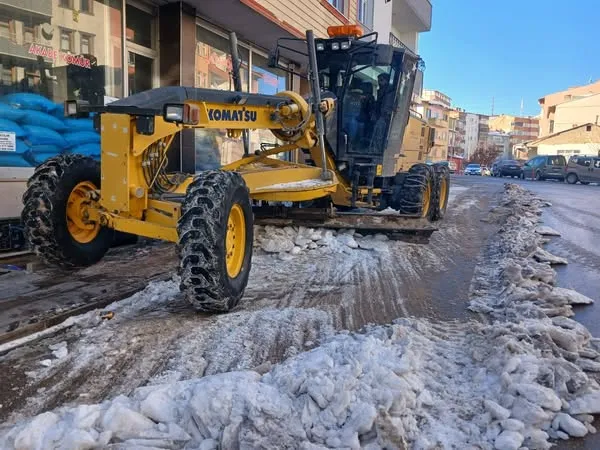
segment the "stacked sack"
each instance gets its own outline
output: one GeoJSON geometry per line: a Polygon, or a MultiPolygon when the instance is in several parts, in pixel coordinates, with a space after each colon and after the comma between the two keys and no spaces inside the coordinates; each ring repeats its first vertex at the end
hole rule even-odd
{"type": "Polygon", "coordinates": [[[0,151],[0,166],[17,167],[36,167],[51,157],[65,153],[75,153],[99,159],[100,155],[100,135],[93,129],[93,120],[89,118],[64,118],[64,105],[55,103],[40,95],[31,93],[14,93],[0,97],[0,132],[14,132],[16,136],[16,152],[0,151]]]}

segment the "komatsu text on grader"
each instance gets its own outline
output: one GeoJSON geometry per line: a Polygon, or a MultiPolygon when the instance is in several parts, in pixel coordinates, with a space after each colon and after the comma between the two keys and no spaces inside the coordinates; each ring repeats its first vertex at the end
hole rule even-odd
{"type": "MultiPolygon", "coordinates": [[[[295,43],[305,47],[310,94],[304,97],[290,90],[269,96],[242,92],[235,35],[231,34],[234,92],[180,87],[157,88],[97,108],[78,101],[66,101],[65,108],[68,116],[94,115],[94,123],[101,136],[101,162],[76,154],[56,156],[36,168],[23,197],[23,220],[31,247],[46,261],[65,268],[78,268],[97,263],[110,247],[117,232],[176,242],[180,258],[181,289],[199,311],[227,312],[238,303],[247,285],[253,248],[253,224],[258,223],[356,229],[365,233],[374,232],[430,235],[435,229],[435,222],[443,217],[448,201],[449,175],[446,166],[416,164],[404,173],[384,174],[385,161],[399,152],[409,115],[409,109],[419,57],[403,49],[377,43],[376,34],[362,35],[358,26],[330,27],[328,39],[316,39],[310,30],[295,43]],[[229,136],[245,140],[245,156],[219,169],[192,174],[166,172],[167,152],[175,136],[185,128],[225,128],[229,136]],[[262,145],[260,150],[250,153],[246,136],[250,129],[269,129],[281,145],[262,145]],[[303,163],[273,156],[286,153],[300,154],[304,155],[303,163]],[[380,213],[392,207],[396,214],[380,213]]],[[[281,49],[293,50],[279,41],[269,60],[276,65],[281,49]]]]}

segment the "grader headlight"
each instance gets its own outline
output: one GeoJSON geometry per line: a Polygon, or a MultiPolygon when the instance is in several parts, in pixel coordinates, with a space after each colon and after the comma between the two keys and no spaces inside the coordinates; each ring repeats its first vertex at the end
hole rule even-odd
{"type": "Polygon", "coordinates": [[[185,104],[165,104],[163,111],[163,117],[166,122],[180,123],[186,125],[195,125],[199,123],[200,113],[199,108],[196,106],[185,104]]]}

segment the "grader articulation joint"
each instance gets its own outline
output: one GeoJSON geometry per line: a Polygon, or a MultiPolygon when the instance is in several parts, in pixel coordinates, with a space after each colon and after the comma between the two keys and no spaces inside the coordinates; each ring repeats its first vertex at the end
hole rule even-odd
{"type": "MultiPolygon", "coordinates": [[[[417,164],[405,172],[387,173],[402,145],[419,58],[406,50],[376,43],[376,33],[362,37],[355,27],[329,29],[330,39],[318,39],[308,30],[305,42],[311,93],[305,97],[290,91],[269,95],[242,93],[235,35],[231,35],[235,92],[179,87],[158,88],[131,96],[99,108],[72,100],[66,103],[66,115],[86,115],[93,112],[95,125],[101,136],[101,162],[79,155],[60,155],[37,167],[24,196],[23,222],[32,247],[45,261],[66,268],[84,267],[98,262],[110,248],[116,232],[176,242],[180,260],[181,288],[198,311],[225,312],[236,306],[243,294],[250,274],[255,223],[355,229],[365,232],[384,232],[393,236],[420,235],[426,238],[435,230],[435,222],[444,216],[449,194],[449,173],[445,166],[417,164]],[[220,168],[193,174],[167,172],[167,158],[175,135],[187,128],[226,129],[229,137],[244,139],[244,157],[220,168]],[[279,142],[250,152],[247,132],[254,129],[269,129],[279,142]],[[304,160],[279,158],[284,155],[302,154],[304,160]],[[380,214],[389,207],[398,210],[396,214],[380,214]]],[[[279,42],[270,61],[278,60],[279,42]]]]}

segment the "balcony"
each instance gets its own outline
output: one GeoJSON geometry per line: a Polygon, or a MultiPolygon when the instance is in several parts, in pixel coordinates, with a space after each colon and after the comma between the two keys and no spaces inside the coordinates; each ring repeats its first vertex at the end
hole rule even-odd
{"type": "Polygon", "coordinates": [[[0,6],[4,9],[9,8],[13,8],[23,13],[32,13],[41,15],[47,17],[52,17],[52,0],[0,0],[0,6]]]}
{"type": "Polygon", "coordinates": [[[11,39],[4,37],[0,37],[0,55],[4,55],[8,56],[27,60],[36,61],[37,57],[33,54],[29,54],[30,44],[22,45],[16,44],[13,39],[11,39]]]}
{"type": "Polygon", "coordinates": [[[429,125],[430,125],[437,128],[448,128],[449,124],[448,121],[438,118],[429,118],[428,121],[429,125]]]}
{"type": "Polygon", "coordinates": [[[430,0],[392,0],[392,26],[403,33],[410,32],[426,32],[431,30],[432,14],[432,6],[430,0]]]}

